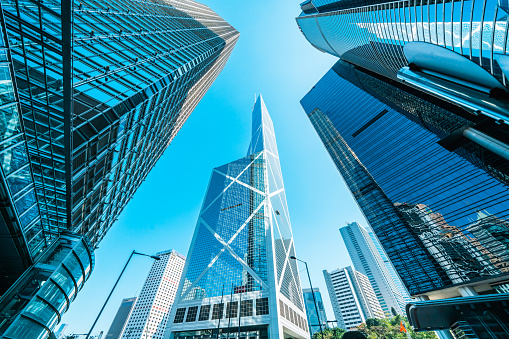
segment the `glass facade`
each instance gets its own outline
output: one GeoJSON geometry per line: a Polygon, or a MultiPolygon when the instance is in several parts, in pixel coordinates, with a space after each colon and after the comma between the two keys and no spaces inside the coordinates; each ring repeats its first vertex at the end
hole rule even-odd
{"type": "Polygon", "coordinates": [[[308,323],[310,327],[310,331],[311,337],[316,333],[320,331],[320,325],[322,330],[328,328],[327,318],[321,294],[318,288],[314,288],[313,290],[316,302],[316,307],[315,306],[313,295],[311,289],[304,289],[303,294],[307,317],[308,323]],[[318,309],[318,315],[316,309],[316,308],[318,309]]]}
{"type": "MultiPolygon", "coordinates": [[[[223,68],[238,38],[238,32],[208,7],[191,0],[105,1],[67,1],[51,0],[40,2],[25,0],[1,1],[0,31],[0,196],[6,203],[0,210],[0,216],[6,223],[0,223],[0,233],[8,235],[0,239],[0,269],[7,279],[0,279],[0,296],[9,289],[31,265],[37,264],[59,238],[68,232],[85,237],[92,249],[96,247],[223,68]]],[[[50,316],[45,324],[50,331],[54,323],[50,316]]]]}
{"type": "Polygon", "coordinates": [[[508,44],[507,40],[509,25],[507,21],[508,10],[507,6],[499,6],[500,1],[494,0],[477,1],[473,0],[449,1],[421,1],[405,0],[401,1],[371,0],[343,1],[314,1],[303,2],[309,6],[297,19],[300,28],[306,37],[316,48],[339,57],[347,61],[393,79],[397,79],[396,74],[403,67],[407,66],[408,62],[403,52],[403,48],[407,43],[419,41],[443,47],[459,54],[475,62],[497,78],[507,89],[509,85],[500,65],[505,62],[508,44]]]}
{"type": "Polygon", "coordinates": [[[289,259],[295,252],[291,227],[272,121],[261,95],[254,105],[252,119],[252,137],[247,156],[214,169],[205,196],[179,288],[180,299],[174,308],[173,327],[168,327],[174,336],[183,331],[207,328],[218,328],[224,320],[223,327],[233,318],[240,323],[244,321],[248,324],[268,324],[275,327],[268,332],[280,332],[282,328],[279,319],[284,318],[299,336],[306,337],[308,329],[305,317],[300,280],[295,260],[289,259]],[[196,314],[200,314],[200,319],[206,320],[212,303],[212,319],[219,324],[208,323],[196,324],[196,314]],[[184,315],[192,312],[192,324],[184,323],[184,315]],[[192,309],[198,302],[201,306],[200,311],[192,309]],[[278,312],[278,304],[283,305],[278,312]]]}
{"type": "Polygon", "coordinates": [[[489,279],[493,281],[506,279],[508,274],[505,256],[506,248],[502,240],[509,215],[509,191],[508,186],[457,153],[448,151],[438,144],[439,138],[422,124],[375,99],[339,75],[336,69],[328,72],[303,99],[301,103],[373,230],[411,295],[419,295],[461,284],[477,282],[489,279]]]}
{"type": "Polygon", "coordinates": [[[94,256],[90,245],[84,238],[70,234],[62,234],[54,244],[50,251],[46,251],[38,264],[34,266],[20,279],[16,283],[16,288],[8,291],[0,301],[0,310],[3,319],[0,325],[0,333],[4,333],[2,338],[19,339],[39,339],[47,338],[50,334],[52,329],[59,321],[88,279],[94,267],[94,256]]]}

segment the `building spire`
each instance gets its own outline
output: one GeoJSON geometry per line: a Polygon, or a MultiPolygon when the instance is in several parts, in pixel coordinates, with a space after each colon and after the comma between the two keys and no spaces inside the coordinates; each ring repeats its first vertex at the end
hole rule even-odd
{"type": "Polygon", "coordinates": [[[248,156],[257,153],[261,151],[266,150],[277,156],[278,156],[272,120],[265,105],[262,95],[259,94],[254,105],[252,113],[252,137],[248,151],[248,156]]]}

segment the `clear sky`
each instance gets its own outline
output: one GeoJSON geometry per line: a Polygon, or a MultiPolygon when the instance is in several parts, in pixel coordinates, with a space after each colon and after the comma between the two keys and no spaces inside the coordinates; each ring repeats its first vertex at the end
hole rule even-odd
{"type": "MultiPolygon", "coordinates": [[[[186,256],[212,169],[245,156],[249,143],[251,128],[251,112],[256,94],[261,93],[273,120],[295,243],[297,257],[308,262],[313,285],[321,289],[329,321],[334,319],[322,271],[352,265],[338,230],[347,222],[355,221],[367,225],[363,217],[299,103],[301,99],[330,68],[337,59],[313,48],[302,35],[294,19],[300,13],[299,0],[199,0],[209,6],[240,32],[240,38],[225,68],[127,206],[95,252],[96,265],[91,277],[61,322],[69,324],[66,333],[87,333],[123,266],[132,250],[152,254],[173,248],[186,256]]],[[[152,263],[152,259],[135,255],[93,332],[107,331],[122,299],[138,295],[152,263]]],[[[305,270],[300,272],[303,289],[309,286],[305,270]]]]}

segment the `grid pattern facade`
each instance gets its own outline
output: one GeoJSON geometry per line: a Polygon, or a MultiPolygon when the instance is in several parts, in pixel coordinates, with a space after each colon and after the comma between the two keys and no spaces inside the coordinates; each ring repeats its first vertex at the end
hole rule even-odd
{"type": "Polygon", "coordinates": [[[302,309],[302,300],[299,280],[295,263],[286,259],[294,253],[293,240],[290,226],[272,123],[263,102],[260,98],[255,105],[253,113],[253,135],[248,156],[223,166],[214,169],[195,233],[181,295],[182,300],[189,300],[220,296],[223,292],[227,296],[231,285],[245,293],[266,289],[268,281],[267,255],[265,230],[266,224],[272,220],[278,270],[278,283],[282,293],[298,307],[302,309]]]}
{"type": "Polygon", "coordinates": [[[329,71],[305,97],[301,102],[311,121],[365,216],[411,295],[444,288],[460,283],[477,281],[507,275],[505,256],[506,247],[475,237],[468,229],[485,220],[483,229],[489,230],[488,216],[501,225],[509,216],[509,188],[458,154],[446,150],[437,144],[437,136],[405,116],[378,101],[340,77],[333,71],[329,71]],[[485,211],[485,217],[480,216],[477,211],[485,211]],[[344,93],[340,101],[336,93],[344,93]]]}
{"type": "MultiPolygon", "coordinates": [[[[242,317],[246,324],[268,324],[268,316],[277,318],[277,301],[280,294],[285,300],[296,317],[290,318],[297,331],[307,332],[296,319],[305,313],[296,261],[288,259],[295,253],[291,227],[272,121],[261,95],[254,104],[252,119],[252,137],[247,156],[214,169],[209,184],[195,230],[179,292],[179,308],[189,305],[188,309],[198,303],[205,305],[213,304],[211,320],[238,318],[240,304],[242,317]],[[270,304],[276,304],[276,308],[271,308],[270,304]]],[[[221,324],[202,324],[169,329],[173,332],[194,330],[201,326],[217,327],[221,324]]],[[[275,319],[273,323],[276,329],[281,324],[275,319]]],[[[181,318],[175,314],[174,323],[181,318]]]]}
{"type": "Polygon", "coordinates": [[[350,267],[347,267],[329,272],[325,270],[323,272],[336,319],[338,323],[338,327],[348,330],[352,329],[364,322],[369,318],[384,318],[384,314],[369,280],[366,276],[350,267]]]}
{"type": "Polygon", "coordinates": [[[306,310],[307,320],[309,324],[311,337],[316,333],[320,331],[320,325],[322,329],[328,328],[327,318],[321,294],[318,288],[314,288],[313,291],[310,289],[303,289],[303,294],[306,310]],[[315,299],[313,299],[313,294],[314,292],[315,299]],[[316,299],[316,307],[314,301],[316,299]],[[318,315],[316,309],[316,308],[318,309],[318,315]]]}
{"type": "Polygon", "coordinates": [[[121,304],[105,337],[105,339],[120,339],[134,306],[136,302],[136,297],[132,298],[127,298],[122,300],[121,304]]]}
{"type": "MultiPolygon", "coordinates": [[[[379,77],[375,74],[364,71],[340,60],[332,68],[338,75],[393,109],[443,139],[467,125],[474,124],[481,127],[485,119],[481,116],[467,114],[456,106],[442,101],[438,101],[432,96],[394,81],[388,81],[379,77]]],[[[509,164],[507,160],[474,142],[465,140],[462,145],[453,151],[505,184],[509,186],[509,164]]],[[[498,130],[500,140],[507,138],[509,134],[504,137],[502,130],[490,125],[485,125],[484,130],[498,130]]]]}
{"type": "Polygon", "coordinates": [[[337,56],[344,60],[396,80],[397,71],[409,64],[403,53],[403,46],[410,42],[419,41],[441,46],[458,53],[480,65],[508,87],[508,82],[498,63],[499,58],[504,58],[507,53],[509,24],[506,19],[509,8],[502,5],[498,7],[498,0],[474,1],[448,1],[432,0],[424,1],[405,0],[401,1],[331,1],[328,6],[318,7],[313,14],[302,13],[297,19],[300,29],[313,46],[323,51],[337,56]]]}
{"type": "Polygon", "coordinates": [[[401,294],[389,272],[368,232],[359,224],[354,222],[340,229],[343,240],[356,270],[367,276],[382,308],[386,315],[392,315],[392,308],[400,315],[406,315],[405,307],[406,305],[401,294]]]}
{"type": "Polygon", "coordinates": [[[94,257],[90,244],[82,237],[71,234],[64,234],[40,257],[40,265],[31,267],[25,274],[23,278],[17,281],[15,287],[4,294],[0,304],[0,311],[3,318],[0,327],[2,338],[16,339],[37,338],[49,338],[52,329],[56,326],[90,276],[95,264],[94,257]]]}
{"type": "MultiPolygon", "coordinates": [[[[94,246],[99,242],[224,66],[238,37],[238,32],[207,7],[190,0],[166,1],[98,1],[62,2],[55,0],[40,2],[18,0],[2,2],[3,18],[6,29],[6,44],[10,51],[30,161],[35,183],[35,193],[26,193],[23,203],[27,212],[19,216],[28,226],[40,223],[38,241],[32,242],[38,233],[30,232],[29,245],[33,252],[46,239],[52,240],[65,229],[86,235],[94,246]]],[[[27,166],[19,170],[19,176],[28,176],[27,166]]],[[[17,139],[16,150],[22,150],[17,139]]]]}
{"type": "MultiPolygon", "coordinates": [[[[154,262],[135,304],[131,314],[120,338],[125,339],[162,339],[168,322],[172,306],[175,300],[179,283],[186,260],[182,255],[173,250],[157,253],[161,259],[154,262]]],[[[189,312],[186,321],[194,316],[196,320],[197,312],[197,307],[193,312],[189,312]]],[[[182,321],[184,321],[184,316],[182,313],[182,321]]]]}

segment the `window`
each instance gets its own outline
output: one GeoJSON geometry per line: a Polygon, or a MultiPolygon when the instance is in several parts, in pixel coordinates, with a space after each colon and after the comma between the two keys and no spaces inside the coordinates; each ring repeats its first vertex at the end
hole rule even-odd
{"type": "Polygon", "coordinates": [[[186,322],[192,322],[196,321],[197,312],[198,310],[198,306],[193,306],[195,307],[189,307],[188,312],[186,318],[186,322]]]}
{"type": "Polygon", "coordinates": [[[181,323],[183,322],[186,309],[187,308],[181,308],[177,309],[174,320],[174,323],[181,323]]]}
{"type": "Polygon", "coordinates": [[[241,317],[252,316],[253,314],[253,300],[242,300],[241,303],[240,315],[241,317]]]}
{"type": "Polygon", "coordinates": [[[261,298],[256,300],[256,315],[267,315],[269,314],[268,299],[269,298],[261,298]]]}
{"type": "Polygon", "coordinates": [[[210,312],[210,310],[211,306],[209,305],[203,305],[205,306],[201,306],[199,317],[199,321],[204,321],[209,320],[210,312]]]}
{"type": "Polygon", "coordinates": [[[227,307],[227,317],[229,318],[233,318],[237,317],[238,302],[236,301],[232,302],[228,302],[227,307]]]}
{"type": "Polygon", "coordinates": [[[212,316],[212,320],[221,319],[223,318],[223,314],[224,304],[222,303],[220,304],[215,304],[213,308],[212,316]]]}

